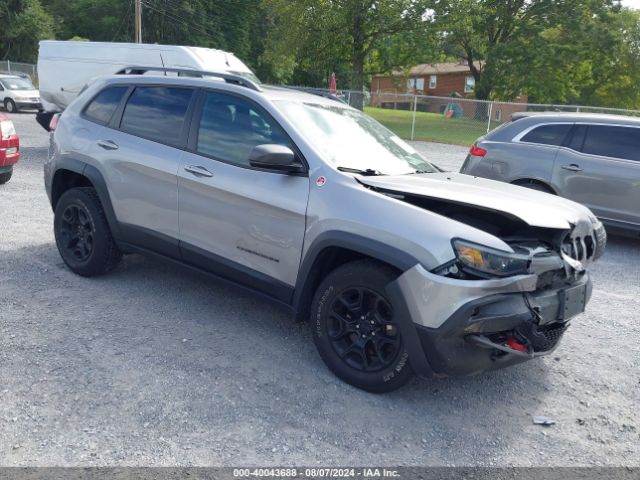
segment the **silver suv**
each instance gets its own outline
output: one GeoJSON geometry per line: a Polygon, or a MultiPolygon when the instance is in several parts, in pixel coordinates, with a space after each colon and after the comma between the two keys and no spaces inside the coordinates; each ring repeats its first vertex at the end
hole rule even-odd
{"type": "Polygon", "coordinates": [[[603,252],[607,236],[600,222],[585,207],[557,197],[500,183],[442,171],[373,119],[335,99],[287,89],[261,86],[241,76],[212,72],[188,72],[189,77],[154,74],[151,68],[137,67],[93,83],[59,117],[54,117],[49,157],[45,167],[45,185],[53,208],[56,244],[69,269],[83,276],[101,275],[114,267],[125,253],[155,254],[191,266],[264,295],[289,306],[298,319],[311,319],[315,346],[330,369],[344,381],[371,392],[390,391],[405,383],[413,373],[426,377],[469,374],[519,363],[554,350],[572,318],[584,311],[593,287],[585,268],[603,252]]]}
{"type": "Polygon", "coordinates": [[[640,118],[608,115],[557,113],[519,113],[513,115],[513,120],[478,140],[471,150],[461,170],[462,173],[516,184],[562,196],[583,204],[590,208],[605,225],[624,232],[640,232],[640,118]]]}

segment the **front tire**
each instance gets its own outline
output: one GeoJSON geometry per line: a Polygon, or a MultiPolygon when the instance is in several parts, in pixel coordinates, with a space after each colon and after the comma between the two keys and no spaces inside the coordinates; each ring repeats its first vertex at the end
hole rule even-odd
{"type": "Polygon", "coordinates": [[[322,359],[331,371],[342,380],[358,388],[375,393],[389,392],[403,386],[413,375],[409,362],[409,357],[402,338],[393,306],[385,293],[385,287],[397,277],[398,272],[387,266],[370,260],[359,260],[342,265],[332,272],[322,281],[315,294],[312,304],[312,318],[314,342],[322,359]]]}
{"type": "Polygon", "coordinates": [[[18,112],[18,108],[15,102],[15,101],[10,98],[6,98],[4,102],[4,106],[6,111],[10,113],[16,113],[18,112]]]}
{"type": "Polygon", "coordinates": [[[57,246],[60,254],[66,265],[75,273],[82,276],[95,276],[103,274],[115,267],[123,255],[116,245],[111,234],[105,214],[96,191],[92,188],[84,187],[70,189],[61,196],[55,208],[54,219],[54,232],[57,246]]]}
{"type": "Polygon", "coordinates": [[[7,183],[12,177],[13,171],[14,170],[10,170],[7,172],[1,173],[0,176],[0,185],[7,183]]]}

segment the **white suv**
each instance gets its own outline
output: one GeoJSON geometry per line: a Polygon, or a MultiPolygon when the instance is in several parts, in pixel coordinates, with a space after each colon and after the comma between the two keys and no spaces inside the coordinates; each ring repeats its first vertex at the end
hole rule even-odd
{"type": "Polygon", "coordinates": [[[39,92],[28,77],[16,74],[0,74],[0,98],[6,110],[10,113],[17,113],[21,108],[36,109],[41,109],[41,102],[39,92]]]}

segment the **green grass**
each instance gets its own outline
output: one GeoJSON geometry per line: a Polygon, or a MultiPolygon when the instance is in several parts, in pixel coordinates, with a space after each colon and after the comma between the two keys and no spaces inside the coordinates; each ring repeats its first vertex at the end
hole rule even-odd
{"type": "MultiPolygon", "coordinates": [[[[487,133],[487,122],[463,118],[457,119],[447,118],[443,115],[434,113],[416,112],[416,122],[414,140],[428,141],[468,146],[472,144],[479,137],[487,133]]],[[[411,139],[411,133],[413,112],[409,111],[366,107],[365,112],[387,127],[403,139],[411,139]]]]}

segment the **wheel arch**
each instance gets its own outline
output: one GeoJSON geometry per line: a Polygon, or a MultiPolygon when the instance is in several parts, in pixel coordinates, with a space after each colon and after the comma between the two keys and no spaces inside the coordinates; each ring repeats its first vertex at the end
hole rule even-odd
{"type": "Polygon", "coordinates": [[[91,187],[95,189],[103,208],[114,239],[118,240],[120,237],[120,232],[118,224],[113,208],[108,190],[103,176],[97,168],[84,162],[73,159],[66,159],[58,164],[52,179],[51,190],[51,204],[54,211],[58,201],[64,192],[71,188],[80,187],[91,187]]]}
{"type": "Polygon", "coordinates": [[[522,178],[517,178],[509,182],[514,185],[523,186],[527,184],[536,184],[541,186],[549,190],[552,194],[558,195],[558,193],[554,187],[548,182],[539,178],[529,177],[520,177],[522,178]]]}
{"type": "Polygon", "coordinates": [[[351,261],[362,259],[370,259],[394,268],[400,274],[417,264],[418,260],[406,252],[376,240],[353,233],[337,231],[329,231],[319,235],[308,249],[300,268],[292,303],[298,322],[308,318],[311,301],[317,287],[325,276],[340,266],[351,261]]]}

